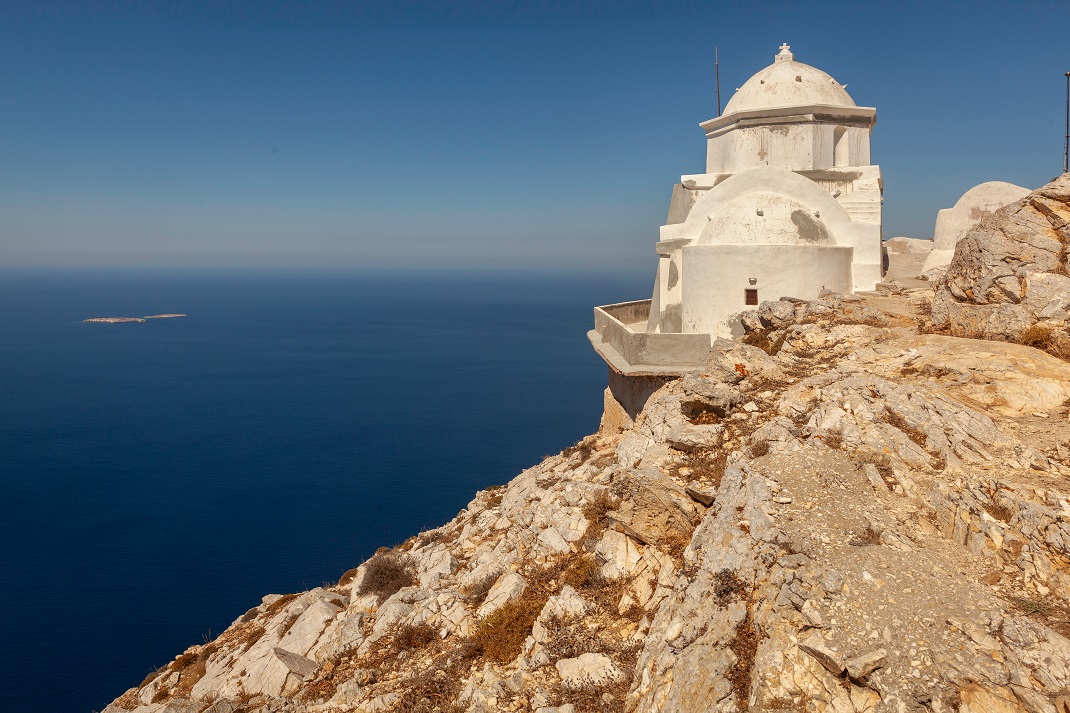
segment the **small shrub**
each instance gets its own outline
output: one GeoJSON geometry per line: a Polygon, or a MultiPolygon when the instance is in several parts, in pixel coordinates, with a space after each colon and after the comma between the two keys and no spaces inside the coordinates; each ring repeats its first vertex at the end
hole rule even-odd
{"type": "Polygon", "coordinates": [[[738,576],[735,571],[728,569],[723,569],[714,574],[713,593],[720,605],[725,606],[730,603],[736,598],[745,593],[746,589],[745,585],[738,576]]]}
{"type": "Polygon", "coordinates": [[[1043,350],[1048,348],[1052,345],[1053,329],[1045,325],[1038,324],[1034,324],[1023,331],[1018,341],[1024,345],[1043,350]]]}
{"type": "Polygon", "coordinates": [[[1032,599],[1021,597],[1011,597],[1011,603],[1019,610],[1026,614],[1038,614],[1043,616],[1051,613],[1051,607],[1042,600],[1036,599],[1032,599]]]}
{"type": "Polygon", "coordinates": [[[678,532],[671,532],[657,544],[667,554],[675,560],[677,564],[681,563],[683,556],[683,552],[690,543],[690,537],[678,532]]]}
{"type": "Polygon", "coordinates": [[[585,653],[599,653],[603,654],[612,653],[614,647],[596,632],[588,628],[581,620],[553,617],[544,623],[548,635],[545,648],[551,659],[556,660],[564,658],[576,658],[585,653]]]}
{"type": "Polygon", "coordinates": [[[718,488],[727,465],[727,457],[724,452],[712,450],[705,450],[689,454],[676,468],[676,475],[690,482],[699,481],[709,484],[713,488],[718,488]],[[680,467],[686,467],[690,473],[685,477],[680,471],[680,467]]]}
{"type": "Polygon", "coordinates": [[[575,708],[578,713],[616,713],[623,710],[626,697],[630,687],[630,678],[626,676],[616,679],[611,679],[597,683],[590,681],[575,689],[570,689],[561,696],[567,699],[575,708]]]}
{"type": "Polygon", "coordinates": [[[376,553],[365,565],[366,569],[358,591],[358,595],[375,594],[382,600],[394,594],[402,588],[415,585],[417,580],[413,567],[407,557],[390,551],[376,553]]]}
{"type": "Polygon", "coordinates": [[[401,651],[423,649],[439,640],[439,632],[429,624],[410,624],[402,627],[394,636],[395,645],[401,651]]]}
{"type": "Polygon", "coordinates": [[[498,507],[502,502],[504,498],[504,486],[492,486],[491,488],[487,488],[488,495],[486,503],[486,509],[492,509],[498,507]]]}
{"type": "Polygon", "coordinates": [[[205,675],[207,660],[217,651],[218,647],[215,643],[200,647],[197,651],[181,655],[171,666],[172,670],[182,673],[178,683],[169,693],[161,692],[170,697],[187,697],[195,684],[205,675]]]}
{"type": "Polygon", "coordinates": [[[440,670],[423,672],[406,680],[400,690],[401,696],[389,710],[393,713],[461,713],[466,707],[456,701],[457,693],[455,686],[446,673],[440,670]]]}
{"type": "Polygon", "coordinates": [[[512,662],[520,655],[525,640],[530,634],[535,621],[545,602],[534,599],[522,598],[507,603],[482,620],[479,624],[473,638],[489,660],[502,664],[512,662]]]}
{"type": "Polygon", "coordinates": [[[881,543],[880,533],[875,530],[872,526],[867,526],[865,529],[851,538],[848,543],[850,546],[857,547],[880,545],[881,543]]]}

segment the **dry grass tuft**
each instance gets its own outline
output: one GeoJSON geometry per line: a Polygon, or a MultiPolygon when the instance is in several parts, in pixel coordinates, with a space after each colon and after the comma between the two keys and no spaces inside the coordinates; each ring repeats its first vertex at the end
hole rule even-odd
{"type": "Polygon", "coordinates": [[[486,488],[485,490],[488,494],[486,505],[486,509],[492,509],[499,506],[504,498],[505,490],[505,485],[496,485],[486,488]]]}
{"type": "Polygon", "coordinates": [[[989,501],[983,504],[983,508],[994,518],[1005,523],[1009,523],[1014,513],[1009,507],[992,501],[989,501]]]}
{"type": "Polygon", "coordinates": [[[690,453],[671,467],[670,475],[687,482],[700,482],[715,489],[719,486],[727,465],[727,455],[719,450],[703,450],[690,453]]]}
{"type": "Polygon", "coordinates": [[[198,648],[196,651],[185,653],[180,656],[170,665],[170,669],[181,674],[177,685],[169,691],[161,689],[152,701],[157,702],[173,697],[188,697],[193,687],[205,674],[207,661],[218,649],[217,644],[209,644],[198,648]]]}
{"type": "Polygon", "coordinates": [[[356,577],[359,571],[359,567],[350,569],[343,573],[338,582],[338,586],[344,587],[349,585],[356,577]]]}
{"type": "Polygon", "coordinates": [[[430,625],[426,623],[422,624],[409,624],[400,628],[394,636],[394,642],[397,648],[402,651],[418,650],[425,648],[439,640],[439,631],[430,625]]]}
{"type": "MultiPolygon", "coordinates": [[[[629,578],[608,579],[602,573],[601,567],[593,556],[585,556],[569,561],[560,577],[561,586],[569,585],[578,591],[587,601],[592,602],[605,611],[614,616],[618,615],[618,608],[623,595],[632,582],[629,578]]],[[[634,617],[635,612],[628,611],[625,616],[634,617]]]]}
{"type": "Polygon", "coordinates": [[[672,558],[678,567],[682,563],[684,551],[690,543],[690,536],[677,532],[671,532],[658,543],[658,548],[662,550],[672,558]]]}
{"type": "Polygon", "coordinates": [[[561,577],[561,583],[572,587],[578,591],[582,592],[594,589],[600,586],[605,582],[601,574],[601,568],[593,557],[582,557],[573,560],[567,565],[561,577]]]}
{"type": "Polygon", "coordinates": [[[478,608],[485,600],[487,595],[500,576],[496,573],[491,573],[478,580],[473,581],[467,585],[464,591],[470,607],[474,609],[478,608]]]}
{"type": "Polygon", "coordinates": [[[577,713],[622,713],[630,685],[630,678],[626,677],[597,683],[589,681],[577,689],[571,689],[560,697],[565,698],[575,707],[577,713]]]}
{"type": "Polygon", "coordinates": [[[1060,601],[1056,601],[1012,596],[1009,600],[1012,605],[1024,614],[1038,620],[1046,626],[1065,636],[1070,635],[1070,607],[1060,601]]]}
{"type": "Polygon", "coordinates": [[[414,569],[407,556],[390,551],[384,552],[380,551],[365,564],[366,570],[357,593],[359,595],[374,594],[383,600],[394,594],[402,588],[415,585],[417,581],[414,569]]]}
{"type": "Polygon", "coordinates": [[[282,596],[267,606],[264,612],[264,616],[269,618],[272,617],[299,597],[298,593],[284,595],[282,596]]]}
{"type": "Polygon", "coordinates": [[[587,538],[599,538],[609,526],[608,513],[616,508],[617,504],[606,490],[602,490],[583,506],[583,514],[589,523],[587,538]]]}
{"type": "Polygon", "coordinates": [[[569,460],[578,455],[580,463],[586,462],[590,457],[593,451],[594,441],[593,437],[588,436],[582,439],[575,444],[563,450],[561,455],[566,459],[569,460]]]}
{"type": "Polygon", "coordinates": [[[453,647],[438,655],[421,671],[405,680],[401,689],[401,697],[389,710],[393,713],[459,713],[466,709],[457,700],[461,688],[471,672],[472,666],[482,654],[477,644],[470,639],[463,639],[453,647]]]}
{"type": "Polygon", "coordinates": [[[249,650],[264,635],[265,631],[264,627],[256,623],[248,629],[236,643],[240,646],[243,653],[249,650]]]}
{"type": "Polygon", "coordinates": [[[530,635],[534,623],[546,602],[537,599],[523,597],[507,603],[482,620],[479,624],[473,638],[488,659],[500,664],[510,663],[520,655],[525,639],[530,635]]]}

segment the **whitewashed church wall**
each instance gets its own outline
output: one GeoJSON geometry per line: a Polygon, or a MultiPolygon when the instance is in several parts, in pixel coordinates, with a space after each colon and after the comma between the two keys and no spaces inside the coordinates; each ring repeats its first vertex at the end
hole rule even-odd
{"type": "Polygon", "coordinates": [[[702,245],[683,248],[682,301],[682,328],[685,333],[710,333],[715,337],[732,336],[731,318],[742,311],[754,308],[746,305],[746,289],[757,289],[757,300],[774,300],[784,296],[814,299],[824,288],[842,292],[851,292],[853,248],[843,246],[816,246],[702,245]]]}

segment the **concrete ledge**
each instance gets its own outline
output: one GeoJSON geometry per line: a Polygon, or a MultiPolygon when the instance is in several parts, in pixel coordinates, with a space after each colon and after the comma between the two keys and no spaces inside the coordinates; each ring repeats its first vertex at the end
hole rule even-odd
{"type": "Polygon", "coordinates": [[[595,329],[588,332],[588,337],[596,350],[616,373],[631,376],[674,376],[703,371],[713,343],[709,334],[648,333],[646,329],[650,306],[650,299],[595,307],[595,329]]]}

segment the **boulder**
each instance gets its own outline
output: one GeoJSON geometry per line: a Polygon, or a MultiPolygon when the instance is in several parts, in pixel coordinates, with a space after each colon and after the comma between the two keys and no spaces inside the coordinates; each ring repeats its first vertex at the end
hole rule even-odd
{"type": "Polygon", "coordinates": [[[597,685],[610,681],[621,680],[624,676],[623,672],[607,657],[601,654],[593,653],[586,653],[574,658],[562,659],[556,662],[556,667],[562,680],[562,685],[566,688],[579,688],[590,685],[597,685]]]}
{"type": "MultiPolygon", "coordinates": [[[[932,309],[932,324],[957,336],[1019,341],[1030,327],[1041,319],[1061,318],[1070,299],[1067,247],[1070,242],[1070,174],[1065,174],[1056,180],[986,217],[956,244],[954,256],[937,290],[932,309]]],[[[1057,329],[1066,323],[1056,321],[1052,326],[1057,329]]]]}
{"type": "Polygon", "coordinates": [[[733,409],[746,401],[746,397],[737,389],[732,386],[708,378],[702,375],[690,374],[682,378],[681,385],[684,395],[681,401],[682,406],[689,415],[703,411],[711,412],[720,417],[724,417],[730,414],[733,409]]]}
{"type": "Polygon", "coordinates": [[[515,599],[521,595],[526,587],[526,579],[517,573],[509,573],[498,579],[488,592],[486,598],[477,611],[477,618],[485,618],[505,604],[515,599]]]}

